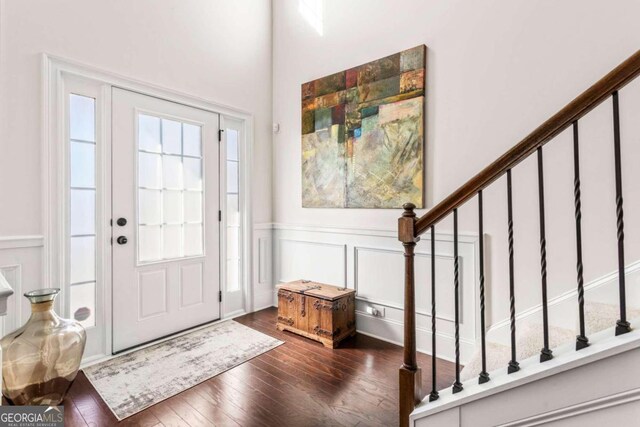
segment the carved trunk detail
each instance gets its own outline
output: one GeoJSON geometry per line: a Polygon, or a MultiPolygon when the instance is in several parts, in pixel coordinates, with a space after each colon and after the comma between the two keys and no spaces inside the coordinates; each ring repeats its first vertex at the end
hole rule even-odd
{"type": "Polygon", "coordinates": [[[279,286],[278,295],[278,329],[290,331],[309,338],[322,342],[325,346],[335,348],[339,342],[355,333],[355,291],[317,283],[297,281],[279,286]]]}
{"type": "Polygon", "coordinates": [[[290,317],[278,316],[278,322],[284,323],[290,326],[294,324],[294,322],[293,318],[290,317]]]}
{"type": "Polygon", "coordinates": [[[294,300],[294,294],[291,292],[283,290],[279,290],[278,295],[278,296],[283,298],[287,300],[289,302],[293,302],[294,300]]]}

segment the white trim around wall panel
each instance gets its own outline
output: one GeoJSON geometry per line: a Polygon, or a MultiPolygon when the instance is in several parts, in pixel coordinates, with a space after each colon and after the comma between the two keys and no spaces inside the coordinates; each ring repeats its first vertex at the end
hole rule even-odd
{"type": "Polygon", "coordinates": [[[22,311],[22,304],[21,306],[23,292],[22,265],[20,264],[15,264],[11,265],[0,266],[0,272],[4,277],[13,290],[13,294],[7,301],[7,315],[2,317],[2,330],[0,333],[3,335],[8,332],[16,329],[21,325],[22,311]]]}
{"type": "Polygon", "coordinates": [[[258,284],[270,284],[272,281],[272,264],[271,249],[272,241],[271,237],[261,237],[257,239],[258,245],[258,261],[257,270],[258,284]]]}
{"type": "Polygon", "coordinates": [[[273,272],[273,239],[271,227],[266,227],[262,224],[258,224],[253,226],[253,233],[252,250],[253,254],[252,261],[253,265],[252,272],[252,280],[253,300],[251,306],[252,311],[260,310],[274,305],[273,272]]]}
{"type": "MultiPolygon", "coordinates": [[[[359,276],[358,262],[360,252],[364,252],[368,251],[398,255],[404,259],[404,251],[400,249],[397,250],[393,249],[380,248],[363,246],[354,246],[354,270],[353,287],[356,291],[357,299],[368,302],[399,310],[403,310],[403,301],[398,301],[392,302],[383,298],[370,298],[362,295],[358,288],[359,276]]],[[[416,313],[430,317],[431,315],[430,309],[428,310],[420,308],[420,304],[416,301],[416,313]]],[[[436,260],[445,260],[450,261],[453,266],[454,257],[447,255],[435,255],[436,260]]],[[[454,322],[453,315],[446,316],[436,313],[436,318],[442,320],[450,322],[454,322]]],[[[416,259],[423,257],[430,259],[431,253],[415,251],[416,259]]],[[[404,276],[396,278],[401,282],[404,278],[404,276]]],[[[462,314],[460,317],[460,323],[464,323],[462,314]]],[[[428,297],[429,308],[430,306],[430,294],[428,297]]],[[[462,279],[461,284],[462,287],[462,279]]]]}

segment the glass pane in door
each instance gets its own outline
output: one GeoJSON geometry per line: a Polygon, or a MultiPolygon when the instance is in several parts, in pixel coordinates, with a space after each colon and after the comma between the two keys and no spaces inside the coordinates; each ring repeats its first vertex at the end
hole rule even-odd
{"type": "Polygon", "coordinates": [[[198,256],[204,255],[204,231],[202,211],[203,201],[203,180],[201,126],[144,114],[139,114],[138,119],[138,242],[138,264],[198,256]]]}

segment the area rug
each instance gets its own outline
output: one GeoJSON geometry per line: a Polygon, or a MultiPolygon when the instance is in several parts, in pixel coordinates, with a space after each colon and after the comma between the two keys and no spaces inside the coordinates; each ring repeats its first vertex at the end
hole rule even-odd
{"type": "Polygon", "coordinates": [[[84,373],[117,418],[121,420],[181,392],[282,344],[284,342],[233,321],[226,321],[172,339],[86,368],[84,373]]]}

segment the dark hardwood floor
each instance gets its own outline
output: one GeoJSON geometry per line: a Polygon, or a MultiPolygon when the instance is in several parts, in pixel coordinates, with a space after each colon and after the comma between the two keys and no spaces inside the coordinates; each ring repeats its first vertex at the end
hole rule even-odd
{"type": "MultiPolygon", "coordinates": [[[[64,403],[66,426],[109,426],[116,425],[139,426],[280,426],[397,426],[398,372],[402,359],[401,347],[359,334],[345,341],[335,350],[325,348],[319,343],[285,332],[278,332],[275,327],[277,312],[274,307],[234,319],[240,323],[285,341],[283,345],[153,406],[119,423],[84,375],[80,372],[64,403]]],[[[449,387],[454,377],[454,364],[438,359],[439,388],[449,387]]],[[[423,383],[426,391],[431,390],[431,357],[418,353],[418,361],[423,370],[423,383]]]]}

